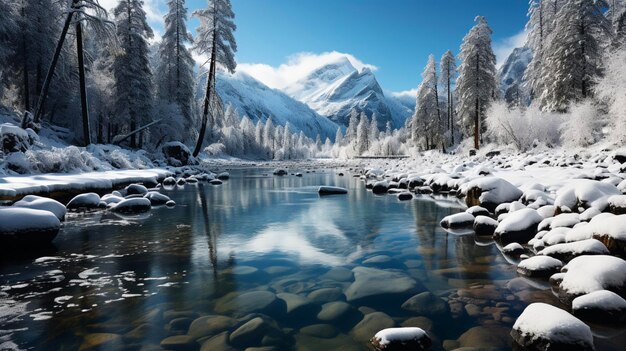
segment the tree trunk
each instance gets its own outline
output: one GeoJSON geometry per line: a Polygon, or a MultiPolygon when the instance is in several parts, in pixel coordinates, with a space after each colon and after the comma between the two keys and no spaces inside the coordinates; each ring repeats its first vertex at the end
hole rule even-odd
{"type": "Polygon", "coordinates": [[[216,38],[217,34],[215,30],[212,41],[212,52],[210,61],[210,65],[208,74],[206,91],[204,101],[202,121],[201,127],[194,151],[192,156],[196,157],[200,153],[206,132],[208,119],[210,99],[212,92],[211,88],[213,87],[215,77],[216,55],[216,46],[217,42],[216,38]]]}
{"type": "Polygon", "coordinates": [[[82,30],[81,18],[78,18],[78,22],[76,24],[76,39],[78,60],[79,80],[80,90],[81,106],[83,130],[83,140],[86,147],[91,144],[89,115],[85,76],[84,56],[82,30]]]}
{"type": "Polygon", "coordinates": [[[476,97],[475,106],[474,128],[474,148],[478,150],[480,146],[479,145],[479,99],[477,98],[476,97]]]}
{"type": "Polygon", "coordinates": [[[54,54],[43,84],[34,113],[34,120],[36,123],[40,120],[42,109],[48,94],[48,92],[55,68],[58,62],[65,39],[67,33],[73,16],[73,12],[74,6],[78,4],[79,0],[73,0],[71,9],[67,16],[65,23],[54,54]]]}

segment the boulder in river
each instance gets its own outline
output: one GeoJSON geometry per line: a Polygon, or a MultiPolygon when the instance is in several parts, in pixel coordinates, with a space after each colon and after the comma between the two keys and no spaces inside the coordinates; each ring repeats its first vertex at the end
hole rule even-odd
{"type": "Polygon", "coordinates": [[[353,269],[355,278],[354,282],[344,291],[347,301],[353,304],[357,304],[372,306],[383,305],[394,301],[398,303],[418,292],[421,288],[414,279],[399,271],[385,270],[373,268],[361,267],[357,267],[353,269]]]}
{"type": "Polygon", "coordinates": [[[28,195],[23,198],[12,205],[14,207],[28,208],[33,209],[44,210],[53,213],[59,220],[63,221],[65,217],[67,210],[65,206],[59,202],[53,199],[38,196],[34,195],[28,195]]]}
{"type": "Polygon", "coordinates": [[[80,211],[91,210],[99,208],[100,204],[100,196],[95,193],[85,193],[78,195],[71,199],[66,206],[67,209],[71,211],[80,211]]]}
{"type": "Polygon", "coordinates": [[[148,198],[141,197],[135,198],[125,199],[116,204],[112,205],[111,211],[118,213],[125,214],[138,214],[147,212],[151,210],[151,202],[148,198]]]}
{"type": "Polygon", "coordinates": [[[503,179],[496,177],[490,176],[488,177],[482,177],[471,181],[464,186],[466,197],[466,202],[469,207],[474,206],[480,206],[494,213],[496,207],[500,204],[518,200],[523,194],[520,189],[503,179]]]}
{"type": "Polygon", "coordinates": [[[626,300],[615,293],[607,290],[598,290],[585,295],[579,296],[572,301],[572,313],[577,317],[583,320],[593,322],[600,324],[621,324],[626,322],[626,300]]]}
{"type": "Polygon", "coordinates": [[[319,195],[323,196],[328,195],[338,195],[347,194],[348,190],[344,188],[333,186],[320,186],[318,190],[319,195]]]}
{"type": "Polygon", "coordinates": [[[498,240],[505,245],[514,242],[524,244],[534,237],[537,232],[537,225],[544,219],[535,209],[525,208],[520,210],[510,213],[500,222],[494,233],[494,238],[498,240]]]}
{"type": "Polygon", "coordinates": [[[420,328],[414,327],[405,327],[403,328],[389,328],[381,330],[375,334],[371,341],[372,345],[376,350],[381,351],[422,350],[429,349],[432,344],[432,341],[426,332],[420,328]]]}
{"type": "Polygon", "coordinates": [[[25,246],[23,247],[37,246],[49,244],[57,235],[61,226],[61,222],[54,213],[44,210],[16,207],[0,207],[0,247],[25,246]]]}
{"type": "Polygon", "coordinates": [[[545,303],[533,303],[526,308],[516,321],[511,331],[511,335],[516,343],[525,349],[540,350],[594,350],[593,341],[593,336],[589,327],[584,323],[564,310],[545,303]]]}

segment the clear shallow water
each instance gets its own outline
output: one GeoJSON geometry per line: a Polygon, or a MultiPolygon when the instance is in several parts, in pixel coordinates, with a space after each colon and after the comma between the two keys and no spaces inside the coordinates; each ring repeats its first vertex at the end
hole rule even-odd
{"type": "MultiPolygon", "coordinates": [[[[29,257],[5,258],[0,263],[0,349],[11,347],[54,350],[95,349],[157,350],[161,341],[171,335],[187,334],[190,322],[208,314],[236,318],[231,330],[257,315],[247,316],[250,312],[262,312],[281,338],[280,349],[317,350],[366,349],[369,329],[388,317],[370,318],[370,326],[356,323],[375,311],[384,312],[396,326],[421,326],[434,337],[434,349],[450,346],[486,346],[498,349],[511,349],[508,333],[516,317],[529,302],[540,301],[559,304],[545,283],[517,278],[514,267],[491,241],[476,241],[474,236],[445,233],[438,223],[445,216],[462,210],[455,200],[421,198],[402,203],[393,196],[375,196],[365,190],[361,181],[350,176],[338,177],[333,170],[305,173],[303,177],[274,177],[269,170],[232,170],[231,179],[219,187],[201,183],[162,191],[177,202],[176,208],[157,208],[144,217],[121,217],[105,212],[69,216],[53,248],[34,253],[29,257]],[[349,300],[351,314],[327,322],[315,318],[325,302],[344,301],[355,278],[350,271],[363,266],[375,273],[390,272],[415,282],[414,288],[401,294],[349,300]],[[399,308],[408,297],[428,291],[442,299],[425,303],[417,312],[399,308]],[[269,292],[271,302],[254,311],[236,296],[256,291],[269,292]],[[316,192],[318,185],[335,185],[351,189],[348,196],[319,197],[316,192]],[[310,299],[295,307],[282,301],[296,295],[310,299]],[[444,301],[444,310],[432,308],[444,301]]],[[[609,338],[596,338],[597,349],[618,350],[625,344],[619,330],[599,330],[609,338]]],[[[247,341],[250,346],[261,341],[247,341]]]]}

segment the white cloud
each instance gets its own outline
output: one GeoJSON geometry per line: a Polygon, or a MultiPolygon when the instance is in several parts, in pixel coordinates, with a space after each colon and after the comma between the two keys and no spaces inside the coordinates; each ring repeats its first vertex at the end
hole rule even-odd
{"type": "Polygon", "coordinates": [[[513,51],[516,47],[517,48],[524,46],[526,42],[527,36],[527,31],[523,31],[510,37],[505,38],[493,44],[493,48],[497,61],[497,66],[498,68],[503,65],[508,57],[513,51]]]}
{"type": "Polygon", "coordinates": [[[347,59],[356,69],[360,71],[366,68],[374,71],[378,68],[373,65],[364,63],[352,55],[333,51],[319,54],[309,53],[298,53],[287,58],[287,62],[277,67],[265,64],[257,63],[242,63],[238,64],[237,70],[248,74],[272,88],[278,89],[282,89],[294,83],[310,74],[313,70],[343,58],[347,59]]]}
{"type": "Polygon", "coordinates": [[[391,92],[391,95],[397,98],[415,98],[417,95],[417,88],[412,89],[398,92],[391,92]]]}

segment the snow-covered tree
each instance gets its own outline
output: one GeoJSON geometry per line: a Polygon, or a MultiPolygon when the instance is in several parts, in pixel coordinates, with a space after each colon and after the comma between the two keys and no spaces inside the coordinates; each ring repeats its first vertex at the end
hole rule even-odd
{"type": "MultiPolygon", "coordinates": [[[[115,20],[117,27],[117,35],[122,52],[114,57],[113,70],[115,81],[115,112],[129,123],[128,131],[134,131],[139,125],[150,121],[150,115],[152,104],[152,72],[149,61],[149,50],[148,39],[153,38],[153,32],[146,19],[143,0],[121,0],[114,10],[115,20]]],[[[141,147],[141,135],[138,140],[134,133],[130,139],[130,148],[141,147]]]]}
{"type": "Polygon", "coordinates": [[[416,109],[414,113],[413,129],[414,141],[423,140],[425,149],[430,149],[437,146],[441,138],[441,116],[439,104],[437,66],[433,55],[430,55],[427,63],[422,74],[422,81],[418,89],[417,96],[416,109]]]}
{"type": "Polygon", "coordinates": [[[459,76],[457,80],[455,90],[458,101],[458,111],[463,123],[465,136],[474,135],[474,148],[479,148],[484,130],[484,122],[485,112],[489,105],[495,98],[497,93],[496,74],[496,58],[492,50],[491,39],[492,31],[484,17],[480,16],[475,18],[476,24],[463,39],[459,56],[461,63],[459,67],[459,76]]]}
{"type": "Polygon", "coordinates": [[[368,131],[369,143],[370,145],[378,139],[380,131],[378,127],[377,113],[373,111],[372,116],[370,123],[369,132],[368,131]]]}
{"type": "Polygon", "coordinates": [[[348,143],[352,142],[356,137],[357,130],[357,126],[359,122],[359,115],[358,110],[357,112],[355,108],[350,111],[350,116],[349,121],[346,132],[345,137],[348,143]]]}
{"type": "Polygon", "coordinates": [[[609,8],[606,13],[606,17],[607,17],[611,24],[612,30],[614,37],[613,43],[615,47],[619,47],[623,46],[626,42],[626,0],[608,0],[609,8]]]}
{"type": "Polygon", "coordinates": [[[201,24],[197,29],[197,36],[194,42],[193,48],[198,55],[207,56],[209,60],[209,67],[207,75],[207,83],[203,105],[201,125],[197,143],[193,153],[194,157],[200,152],[204,139],[207,127],[207,123],[211,122],[211,129],[214,124],[214,120],[209,121],[209,115],[218,103],[215,101],[219,99],[215,91],[216,71],[217,65],[220,65],[231,73],[235,71],[236,64],[234,55],[237,49],[236,42],[233,33],[236,28],[234,21],[234,13],[231,5],[230,0],[208,0],[208,8],[196,11],[192,14],[199,19],[201,24]]]}
{"type": "Polygon", "coordinates": [[[263,139],[263,127],[264,127],[262,122],[261,119],[258,119],[256,124],[255,127],[255,141],[258,145],[262,145],[264,144],[263,139]]]}
{"type": "MultiPolygon", "coordinates": [[[[10,57],[14,54],[14,47],[12,47],[12,36],[18,32],[17,13],[15,6],[11,6],[9,2],[5,1],[0,1],[0,62],[6,63],[10,57]]],[[[0,97],[2,97],[4,85],[8,82],[6,75],[8,68],[6,64],[0,65],[0,97]]]]}
{"type": "Polygon", "coordinates": [[[267,151],[267,157],[269,158],[273,158],[274,142],[274,125],[272,119],[270,118],[272,117],[268,118],[264,126],[263,133],[263,139],[264,145],[267,151]]]}
{"type": "Polygon", "coordinates": [[[335,144],[341,146],[343,143],[343,136],[341,128],[342,127],[338,127],[336,132],[335,139],[335,144]]]}
{"type": "Polygon", "coordinates": [[[605,62],[605,74],[599,81],[595,88],[595,92],[598,98],[607,105],[608,108],[610,137],[612,141],[622,144],[626,141],[626,135],[624,132],[626,129],[626,94],[623,94],[626,90],[626,60],[626,46],[608,56],[605,62]]]}
{"type": "Polygon", "coordinates": [[[570,103],[580,101],[590,96],[594,82],[601,73],[602,41],[610,36],[610,25],[604,14],[603,10],[607,3],[603,0],[571,0],[563,3],[557,15],[551,35],[553,38],[546,44],[541,71],[541,76],[544,82],[542,92],[535,91],[535,93],[540,98],[541,106],[547,110],[565,111],[570,103]]]}
{"type": "Polygon", "coordinates": [[[283,139],[282,145],[283,143],[283,157],[286,159],[291,159],[292,157],[291,133],[289,126],[289,125],[288,121],[285,125],[283,132],[282,141],[283,139]]]}
{"type": "Polygon", "coordinates": [[[357,155],[361,155],[365,153],[369,148],[369,138],[368,134],[369,126],[369,122],[367,117],[364,112],[362,112],[360,118],[357,128],[356,143],[355,150],[357,155]]]}
{"type": "Polygon", "coordinates": [[[561,138],[565,146],[578,147],[586,147],[591,145],[598,140],[600,133],[600,129],[602,125],[602,121],[597,117],[600,115],[592,100],[588,99],[569,107],[568,115],[563,124],[561,130],[561,138]]]}
{"type": "Polygon", "coordinates": [[[452,51],[448,50],[442,57],[440,63],[440,79],[442,94],[445,98],[445,112],[447,130],[450,136],[450,143],[454,145],[454,128],[455,124],[454,117],[454,107],[452,83],[456,78],[457,68],[456,59],[452,51]]]}
{"type": "Polygon", "coordinates": [[[183,119],[184,130],[189,132],[192,128],[192,110],[195,89],[194,68],[195,62],[186,46],[194,41],[186,26],[187,16],[187,9],[185,5],[185,0],[168,0],[169,12],[164,16],[165,30],[158,51],[158,62],[156,83],[157,87],[157,96],[161,99],[178,105],[183,115],[178,117],[183,119]]]}

